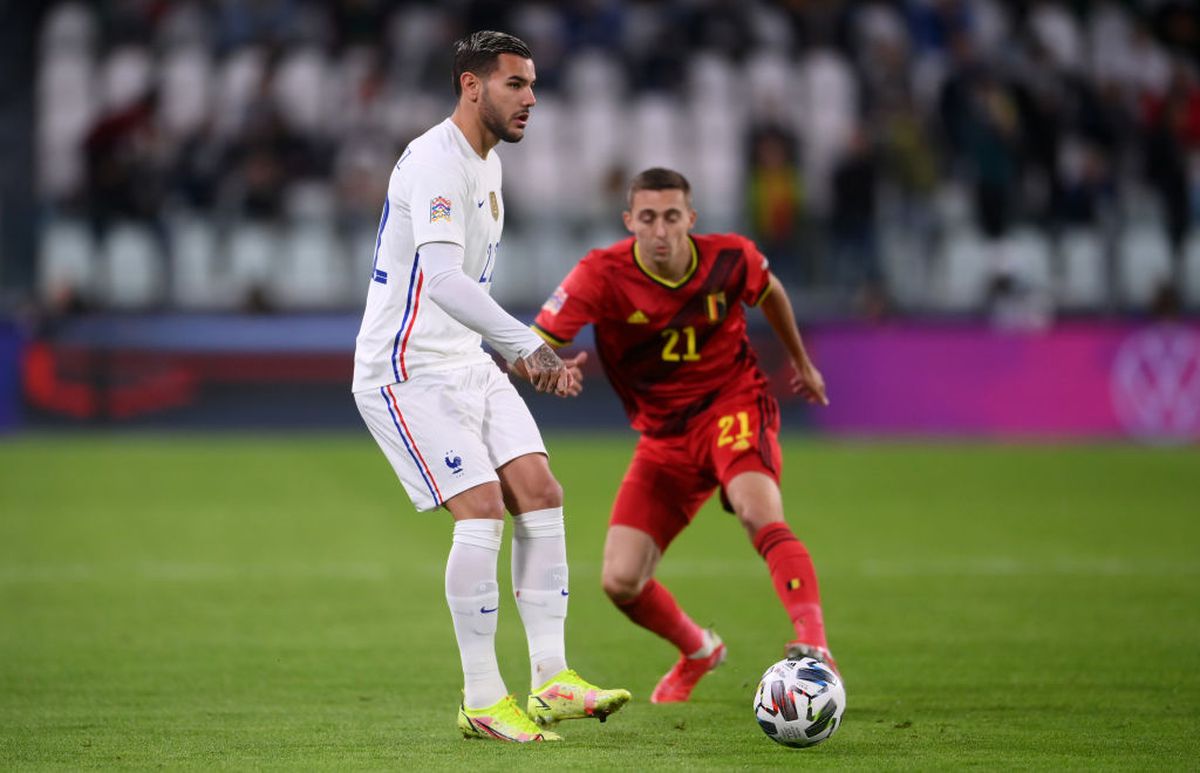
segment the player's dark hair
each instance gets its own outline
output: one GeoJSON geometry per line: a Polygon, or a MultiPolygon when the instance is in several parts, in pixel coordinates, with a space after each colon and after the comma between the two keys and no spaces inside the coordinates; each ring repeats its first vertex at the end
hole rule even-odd
{"type": "Polygon", "coordinates": [[[690,207],[691,197],[691,191],[689,181],[681,174],[673,170],[659,167],[644,170],[632,179],[628,193],[628,203],[631,208],[634,194],[642,190],[682,190],[690,207]]]}
{"type": "Polygon", "coordinates": [[[523,41],[512,35],[496,31],[484,30],[474,32],[458,40],[454,45],[454,59],[452,71],[453,86],[456,97],[461,96],[461,75],[465,72],[470,72],[481,78],[485,78],[498,67],[498,55],[507,53],[516,55],[526,59],[532,59],[531,51],[523,41]]]}

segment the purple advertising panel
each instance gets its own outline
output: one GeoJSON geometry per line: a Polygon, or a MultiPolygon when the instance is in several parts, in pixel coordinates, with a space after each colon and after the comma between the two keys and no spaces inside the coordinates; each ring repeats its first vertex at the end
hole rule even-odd
{"type": "Polygon", "coordinates": [[[945,435],[1065,438],[1109,438],[1130,437],[1175,442],[1200,440],[1200,324],[1121,325],[1064,323],[1044,332],[1007,332],[972,326],[914,326],[830,328],[812,331],[809,347],[828,384],[831,406],[812,413],[815,425],[828,433],[862,435],[945,435]]]}

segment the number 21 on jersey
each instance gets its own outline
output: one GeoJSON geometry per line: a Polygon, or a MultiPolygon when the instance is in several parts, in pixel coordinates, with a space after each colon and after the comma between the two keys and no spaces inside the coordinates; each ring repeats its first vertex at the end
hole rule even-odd
{"type": "Polygon", "coordinates": [[[662,353],[662,359],[669,362],[690,361],[699,361],[701,357],[697,350],[696,332],[694,326],[687,326],[681,329],[669,328],[662,330],[661,334],[665,341],[662,353]],[[681,337],[684,338],[684,352],[678,351],[681,337]]]}
{"type": "Polygon", "coordinates": [[[732,444],[732,451],[746,451],[750,446],[749,441],[754,435],[750,425],[748,413],[744,411],[739,411],[735,414],[719,416],[718,421],[719,434],[716,442],[718,448],[732,444]]]}

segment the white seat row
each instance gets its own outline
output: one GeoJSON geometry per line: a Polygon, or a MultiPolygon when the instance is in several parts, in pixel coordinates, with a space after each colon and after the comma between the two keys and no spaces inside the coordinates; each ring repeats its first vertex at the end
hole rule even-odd
{"type": "MultiPolygon", "coordinates": [[[[351,308],[360,304],[371,273],[375,234],[367,229],[347,237],[323,221],[303,222],[285,229],[245,222],[221,234],[208,221],[190,218],[177,220],[170,230],[170,260],[164,257],[167,248],[148,226],[119,224],[97,242],[84,222],[54,220],[43,232],[40,260],[40,293],[48,301],[69,288],[105,306],[132,310],[166,304],[188,309],[234,309],[244,306],[255,292],[273,306],[285,309],[351,308]]],[[[1055,245],[1043,232],[1023,227],[992,243],[966,223],[949,228],[935,254],[925,256],[910,232],[885,233],[880,240],[884,269],[904,305],[938,311],[970,311],[984,304],[991,278],[1007,272],[1025,286],[1050,295],[1061,308],[1093,311],[1110,306],[1145,308],[1170,269],[1170,249],[1162,230],[1143,222],[1127,228],[1111,249],[1094,229],[1067,230],[1055,245]],[[1115,296],[1110,295],[1110,282],[1115,282],[1115,296]]],[[[501,252],[505,270],[497,273],[496,298],[521,305],[540,304],[570,267],[588,250],[624,236],[617,221],[581,234],[554,217],[542,216],[521,229],[509,228],[501,252]]],[[[1200,232],[1187,242],[1184,270],[1184,298],[1191,304],[1200,303],[1200,232]]]]}

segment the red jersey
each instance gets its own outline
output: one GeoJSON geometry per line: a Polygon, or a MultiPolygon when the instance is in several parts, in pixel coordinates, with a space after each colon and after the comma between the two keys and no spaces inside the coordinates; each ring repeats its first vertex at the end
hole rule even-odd
{"type": "Polygon", "coordinates": [[[770,278],[767,261],[750,240],[736,234],[692,235],[692,265],[682,278],[673,282],[654,275],[637,256],[633,237],[587,254],[546,301],[533,327],[555,346],[566,346],[586,323],[593,323],[598,356],[635,429],[653,438],[678,435],[687,431],[689,420],[718,402],[719,398],[742,397],[767,385],[749,341],[743,304],[758,305],[766,294],[770,278]]]}

